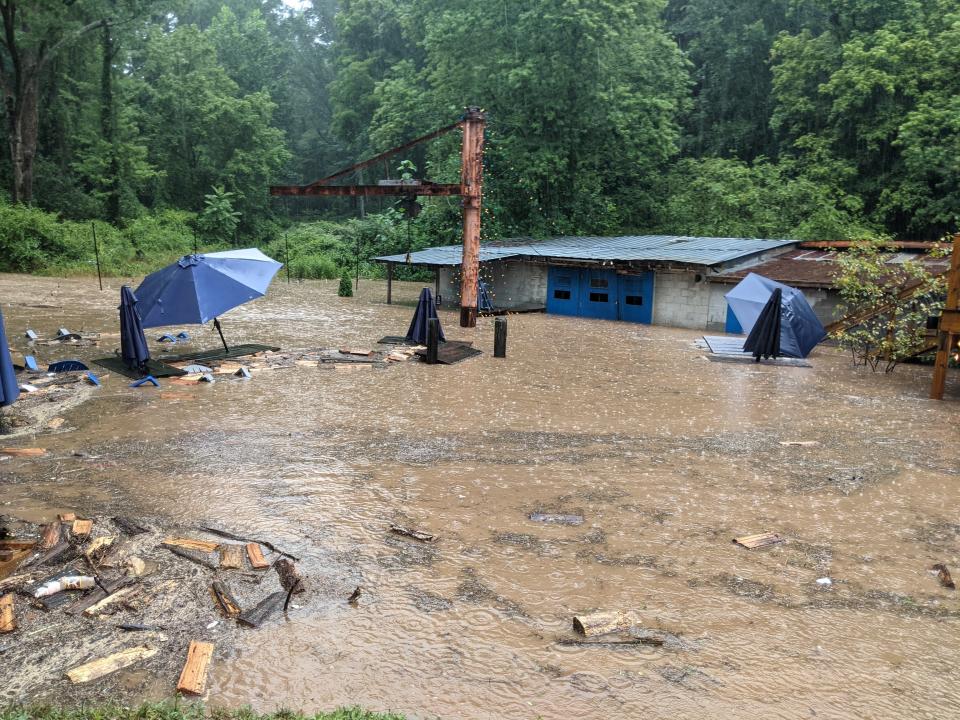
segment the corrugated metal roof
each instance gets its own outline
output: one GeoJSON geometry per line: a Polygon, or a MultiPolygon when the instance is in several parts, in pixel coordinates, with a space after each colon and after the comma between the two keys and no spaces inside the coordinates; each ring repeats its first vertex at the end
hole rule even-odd
{"type": "MultiPolygon", "coordinates": [[[[480,246],[480,262],[516,257],[536,257],[591,261],[635,261],[668,262],[712,266],[754,255],[777,248],[796,244],[791,240],[771,240],[744,238],[720,238],[648,235],[612,237],[577,236],[560,237],[539,241],[510,240],[480,246]]],[[[409,254],[411,264],[428,265],[459,265],[462,258],[462,245],[431,248],[409,254]]],[[[407,255],[376,256],[376,261],[405,263],[407,255]]]]}

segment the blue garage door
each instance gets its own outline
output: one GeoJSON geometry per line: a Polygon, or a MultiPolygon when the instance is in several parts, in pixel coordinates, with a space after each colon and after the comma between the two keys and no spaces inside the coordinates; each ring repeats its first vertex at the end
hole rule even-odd
{"type": "Polygon", "coordinates": [[[652,320],[654,273],[650,271],[640,275],[618,275],[619,295],[619,319],[625,321],[650,324],[652,320]]]}
{"type": "Polygon", "coordinates": [[[548,292],[546,308],[548,313],[576,316],[580,314],[579,309],[580,299],[579,288],[580,270],[576,268],[568,268],[550,267],[548,271],[548,292]]]}
{"type": "Polygon", "coordinates": [[[618,319],[618,277],[614,271],[605,270],[581,269],[580,287],[581,299],[580,312],[581,316],[600,319],[614,320],[618,319]]]}

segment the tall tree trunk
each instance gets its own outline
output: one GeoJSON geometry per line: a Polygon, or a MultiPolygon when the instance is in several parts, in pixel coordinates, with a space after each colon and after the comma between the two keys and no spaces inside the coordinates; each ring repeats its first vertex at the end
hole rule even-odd
{"type": "Polygon", "coordinates": [[[20,84],[19,92],[14,96],[8,93],[5,99],[8,139],[13,173],[12,198],[14,203],[31,204],[33,195],[33,163],[37,145],[38,133],[38,115],[37,100],[39,84],[35,76],[20,84]]]}
{"type": "Polygon", "coordinates": [[[101,133],[109,154],[108,174],[103,183],[106,193],[105,218],[110,222],[116,224],[120,218],[120,189],[119,162],[116,144],[116,114],[113,90],[113,76],[112,63],[115,52],[113,35],[109,24],[105,24],[102,29],[102,50],[103,56],[101,78],[101,133]]]}

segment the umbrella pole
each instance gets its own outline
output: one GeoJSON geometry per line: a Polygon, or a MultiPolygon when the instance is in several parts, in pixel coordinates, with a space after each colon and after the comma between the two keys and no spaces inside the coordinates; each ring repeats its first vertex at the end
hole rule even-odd
{"type": "Polygon", "coordinates": [[[229,348],[225,340],[224,336],[222,332],[222,328],[218,318],[215,318],[213,322],[215,328],[218,332],[226,352],[229,352],[229,348]]]}

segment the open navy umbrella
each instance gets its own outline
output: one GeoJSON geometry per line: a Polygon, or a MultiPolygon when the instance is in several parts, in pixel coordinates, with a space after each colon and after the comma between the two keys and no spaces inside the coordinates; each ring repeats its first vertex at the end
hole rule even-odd
{"type": "Polygon", "coordinates": [[[781,317],[780,354],[787,357],[806,358],[816,345],[826,337],[826,331],[806,299],[802,291],[754,273],[750,273],[724,296],[744,331],[750,333],[774,290],[779,288],[782,294],[781,303],[781,317]]]}
{"type": "Polygon", "coordinates": [[[11,405],[19,396],[19,386],[15,376],[15,371],[8,347],[2,314],[0,312],[0,407],[11,405]]]}
{"type": "Polygon", "coordinates": [[[136,292],[143,328],[185,324],[204,324],[212,319],[225,347],[228,351],[218,318],[222,313],[264,295],[272,279],[282,265],[255,248],[184,256],[176,262],[146,277],[136,292]]]}
{"type": "Polygon", "coordinates": [[[121,289],[121,301],[119,306],[121,355],[124,362],[130,369],[144,369],[150,356],[139,313],[137,308],[138,300],[131,289],[124,285],[121,289]]]}
{"type": "Polygon", "coordinates": [[[775,288],[744,343],[743,348],[745,352],[751,352],[757,363],[762,358],[777,358],[780,354],[781,318],[782,291],[780,288],[775,288]]]}
{"type": "MultiPolygon", "coordinates": [[[[422,288],[417,307],[406,336],[406,340],[421,345],[427,345],[427,324],[429,319],[439,319],[430,288],[422,288]]],[[[445,342],[444,334],[441,327],[439,331],[439,342],[445,342]]]]}

